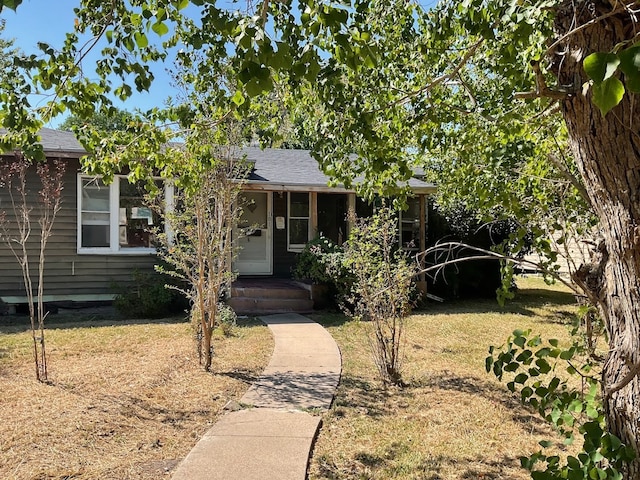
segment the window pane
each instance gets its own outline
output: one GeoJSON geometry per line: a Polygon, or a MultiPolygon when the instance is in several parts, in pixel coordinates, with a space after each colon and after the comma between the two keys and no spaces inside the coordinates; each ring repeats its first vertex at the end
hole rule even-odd
{"type": "Polygon", "coordinates": [[[82,187],[81,204],[81,247],[109,247],[109,225],[110,221],[109,206],[109,187],[104,184],[100,179],[93,179],[83,178],[81,183],[82,187]]]}
{"type": "Polygon", "coordinates": [[[308,237],[309,219],[290,219],[289,224],[289,244],[294,245],[306,244],[308,241],[308,237]]]}
{"type": "Polygon", "coordinates": [[[118,219],[119,229],[118,233],[119,239],[119,244],[120,248],[152,247],[153,235],[153,230],[158,220],[157,216],[147,204],[145,199],[146,191],[143,182],[132,184],[123,178],[119,183],[120,190],[118,219]]]}
{"type": "Polygon", "coordinates": [[[82,179],[82,211],[105,212],[109,212],[109,187],[104,184],[100,179],[82,179]]]}
{"type": "Polygon", "coordinates": [[[290,193],[290,217],[302,217],[309,218],[309,195],[306,193],[290,193]]]}
{"type": "Polygon", "coordinates": [[[419,198],[415,197],[407,199],[408,207],[407,211],[403,212],[403,216],[408,219],[420,219],[420,203],[419,198]]]}
{"type": "Polygon", "coordinates": [[[267,194],[260,192],[247,192],[240,195],[239,202],[242,209],[242,215],[240,219],[239,226],[242,228],[252,227],[250,228],[267,229],[267,194]]]}
{"type": "Polygon", "coordinates": [[[106,225],[84,224],[83,222],[81,233],[82,243],[81,247],[109,247],[109,227],[108,222],[106,225]]]}
{"type": "Polygon", "coordinates": [[[401,213],[402,222],[401,223],[401,229],[402,247],[406,249],[418,249],[420,245],[420,205],[419,198],[408,198],[408,209],[401,213]]]}

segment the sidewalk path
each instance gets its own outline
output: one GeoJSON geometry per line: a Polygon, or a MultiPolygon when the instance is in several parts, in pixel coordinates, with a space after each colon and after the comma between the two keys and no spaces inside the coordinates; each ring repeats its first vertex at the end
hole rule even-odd
{"type": "Polygon", "coordinates": [[[179,466],[173,476],[173,480],[304,480],[312,444],[321,422],[320,414],[330,407],[341,374],[341,356],[335,341],[323,327],[307,318],[297,314],[279,314],[261,317],[271,330],[275,341],[274,351],[270,362],[259,379],[252,385],[240,401],[243,409],[225,415],[205,434],[179,466]]]}

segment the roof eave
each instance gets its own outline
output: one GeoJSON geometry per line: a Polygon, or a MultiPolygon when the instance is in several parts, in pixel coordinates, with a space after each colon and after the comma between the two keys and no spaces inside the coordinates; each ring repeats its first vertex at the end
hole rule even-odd
{"type": "MultiPolygon", "coordinates": [[[[242,187],[247,190],[257,190],[281,192],[291,191],[294,192],[300,192],[339,193],[356,193],[355,189],[347,189],[341,186],[335,187],[330,187],[326,185],[310,184],[278,184],[273,182],[257,181],[247,181],[242,187]]],[[[412,186],[411,189],[414,194],[434,194],[438,188],[434,185],[426,185],[424,186],[412,186]]]]}

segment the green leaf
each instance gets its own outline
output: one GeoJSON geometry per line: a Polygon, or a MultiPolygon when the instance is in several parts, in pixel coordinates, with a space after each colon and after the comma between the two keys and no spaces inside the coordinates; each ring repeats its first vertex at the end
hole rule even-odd
{"type": "Polygon", "coordinates": [[[138,47],[142,49],[147,47],[148,45],[148,40],[145,34],[140,32],[135,32],[134,34],[134,38],[136,43],[138,47]]]}
{"type": "Polygon", "coordinates": [[[633,93],[640,93],[640,46],[634,46],[619,53],[620,61],[620,70],[624,73],[626,82],[625,82],[628,90],[633,93]]]}
{"type": "Polygon", "coordinates": [[[490,356],[488,356],[485,360],[485,368],[487,373],[489,373],[493,364],[493,358],[490,356]]]}
{"type": "Polygon", "coordinates": [[[14,11],[16,11],[17,7],[22,3],[22,0],[2,0],[0,3],[0,11],[1,13],[3,7],[6,7],[14,11]]]}
{"type": "Polygon", "coordinates": [[[168,26],[163,22],[160,22],[160,21],[153,24],[152,29],[158,36],[161,36],[166,34],[170,31],[169,30],[168,26]]]}
{"type": "Polygon", "coordinates": [[[240,105],[244,104],[245,100],[244,96],[243,96],[241,91],[237,90],[231,99],[237,106],[242,106],[240,105]]]}
{"type": "Polygon", "coordinates": [[[612,109],[619,104],[623,97],[625,90],[624,86],[620,80],[612,76],[600,84],[593,84],[593,102],[600,110],[602,115],[604,116],[612,109]]]}
{"type": "Polygon", "coordinates": [[[538,367],[541,373],[545,374],[551,371],[551,367],[547,361],[543,359],[537,359],[535,363],[538,367]]]}
{"type": "Polygon", "coordinates": [[[594,419],[598,418],[599,414],[599,413],[595,408],[591,406],[587,406],[586,411],[586,413],[589,418],[594,419]]]}
{"type": "Polygon", "coordinates": [[[523,373],[519,373],[514,379],[514,382],[517,383],[524,384],[528,379],[529,378],[527,374],[523,373]]]}
{"type": "Polygon", "coordinates": [[[616,71],[620,61],[618,55],[611,53],[596,52],[586,57],[583,63],[584,69],[588,76],[597,84],[599,84],[612,77],[616,71]]]}
{"type": "Polygon", "coordinates": [[[510,372],[514,372],[518,369],[520,365],[516,362],[511,362],[505,366],[504,369],[505,371],[510,372]]]}
{"type": "Polygon", "coordinates": [[[260,83],[257,79],[253,78],[246,83],[245,86],[246,93],[251,97],[255,97],[261,94],[262,92],[262,87],[260,83]]]}

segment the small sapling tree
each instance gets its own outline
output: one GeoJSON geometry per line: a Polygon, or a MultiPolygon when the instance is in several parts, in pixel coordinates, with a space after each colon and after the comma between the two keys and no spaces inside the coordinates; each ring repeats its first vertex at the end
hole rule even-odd
{"type": "Polygon", "coordinates": [[[347,313],[354,318],[370,321],[371,328],[370,343],[374,360],[383,383],[399,386],[403,385],[402,374],[402,344],[404,323],[411,306],[412,278],[416,269],[398,246],[398,229],[397,216],[391,208],[384,207],[368,218],[357,218],[354,212],[350,212],[349,216],[353,226],[349,238],[344,247],[345,263],[353,274],[354,281],[349,300],[351,306],[346,307],[347,313]]]}
{"type": "Polygon", "coordinates": [[[29,311],[36,377],[38,381],[48,382],[48,375],[44,323],[46,315],[43,302],[45,261],[46,246],[51,235],[56,216],[61,207],[65,165],[63,161],[44,162],[34,165],[41,183],[37,202],[30,194],[28,187],[28,172],[34,167],[32,163],[20,154],[15,154],[14,158],[5,158],[0,165],[0,185],[8,196],[10,209],[0,211],[0,237],[20,265],[29,311]],[[36,291],[35,295],[29,256],[35,254],[35,248],[30,241],[33,227],[32,213],[36,204],[40,231],[39,242],[37,247],[38,257],[36,291]]]}
{"type": "Polygon", "coordinates": [[[164,244],[160,251],[161,258],[174,269],[160,268],[161,271],[182,279],[185,287],[177,287],[191,302],[191,319],[197,332],[197,344],[200,362],[206,370],[210,370],[213,356],[212,335],[214,329],[220,322],[221,313],[219,302],[236,276],[231,267],[236,254],[235,241],[239,232],[237,225],[242,212],[240,194],[249,167],[236,147],[219,146],[219,140],[210,132],[193,132],[186,143],[184,150],[175,150],[176,162],[182,162],[184,175],[176,179],[176,192],[173,199],[165,199],[165,221],[168,226],[167,233],[159,234],[159,240],[164,244]]]}

